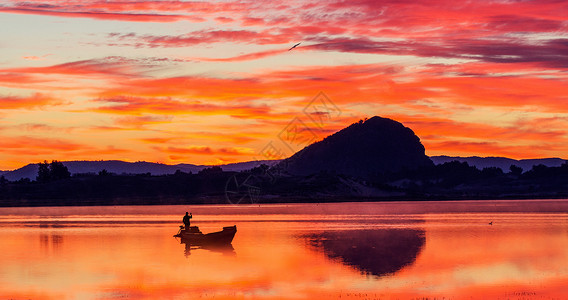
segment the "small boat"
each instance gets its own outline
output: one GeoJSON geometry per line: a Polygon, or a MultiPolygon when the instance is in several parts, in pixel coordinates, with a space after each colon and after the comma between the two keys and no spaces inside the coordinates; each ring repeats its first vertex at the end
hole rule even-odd
{"type": "Polygon", "coordinates": [[[231,244],[237,230],[235,225],[233,226],[223,227],[222,231],[203,234],[197,226],[192,226],[186,229],[180,226],[180,231],[173,237],[179,237],[185,243],[195,245],[218,245],[231,244]]]}

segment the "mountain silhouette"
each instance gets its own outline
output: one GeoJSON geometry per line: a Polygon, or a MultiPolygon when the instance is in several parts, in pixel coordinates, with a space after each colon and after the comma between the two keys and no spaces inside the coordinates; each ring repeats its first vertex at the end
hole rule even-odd
{"type": "Polygon", "coordinates": [[[278,164],[279,168],[284,169],[291,175],[308,175],[323,172],[327,172],[359,177],[372,177],[383,174],[415,169],[433,165],[432,161],[425,154],[425,148],[413,131],[396,121],[376,116],[369,119],[355,123],[331,135],[320,141],[310,145],[278,164]]]}
{"type": "MultiPolygon", "coordinates": [[[[123,174],[144,174],[149,173],[152,175],[159,175],[174,174],[177,170],[188,173],[196,173],[210,166],[205,165],[183,164],[171,165],[139,161],[140,162],[128,162],[116,160],[108,160],[106,161],[63,161],[62,163],[67,167],[71,174],[97,173],[103,170],[120,175],[123,174]]],[[[0,175],[11,181],[27,178],[31,180],[35,180],[38,173],[38,163],[33,163],[12,171],[6,171],[0,172],[0,175]]],[[[237,172],[257,167],[262,164],[271,165],[275,164],[277,161],[258,160],[260,161],[253,161],[220,165],[224,171],[232,171],[237,172]]]]}

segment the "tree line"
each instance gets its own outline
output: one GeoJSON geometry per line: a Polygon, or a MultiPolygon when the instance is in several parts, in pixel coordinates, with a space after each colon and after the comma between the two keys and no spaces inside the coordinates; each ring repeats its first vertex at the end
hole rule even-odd
{"type": "MultiPolygon", "coordinates": [[[[354,184],[401,194],[401,198],[410,200],[459,199],[537,198],[559,198],[568,197],[568,162],[556,168],[538,165],[527,171],[513,165],[506,171],[494,167],[479,169],[464,162],[454,161],[430,167],[393,173],[378,173],[366,178],[356,178],[332,172],[321,172],[307,176],[294,176],[264,165],[241,172],[227,172],[218,167],[206,168],[195,174],[178,171],[174,174],[154,176],[149,173],[139,174],[119,175],[102,170],[97,173],[81,174],[72,174],[60,161],[44,162],[38,164],[38,171],[35,180],[20,180],[11,182],[0,176],[0,206],[86,205],[154,204],[221,203],[226,203],[225,194],[229,180],[234,179],[239,187],[253,188],[262,195],[267,196],[264,202],[305,201],[356,201],[360,195],[352,192],[354,184]]],[[[394,200],[386,196],[382,198],[378,196],[374,200],[394,200]]]]}

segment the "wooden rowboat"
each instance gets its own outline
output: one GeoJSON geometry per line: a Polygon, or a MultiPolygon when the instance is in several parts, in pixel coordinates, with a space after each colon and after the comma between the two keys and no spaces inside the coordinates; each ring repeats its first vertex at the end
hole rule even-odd
{"type": "Polygon", "coordinates": [[[180,231],[173,237],[177,237],[181,238],[182,242],[194,245],[218,245],[231,244],[237,230],[235,225],[233,226],[223,227],[222,231],[203,234],[197,226],[192,226],[186,229],[180,226],[180,231]]]}

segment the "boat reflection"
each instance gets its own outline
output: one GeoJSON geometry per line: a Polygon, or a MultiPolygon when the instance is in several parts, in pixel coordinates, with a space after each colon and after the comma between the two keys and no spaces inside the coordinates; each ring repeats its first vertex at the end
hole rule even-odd
{"type": "Polygon", "coordinates": [[[365,274],[371,274],[377,276],[391,275],[405,267],[414,263],[418,255],[424,247],[425,243],[425,233],[423,230],[411,229],[379,229],[375,230],[356,230],[328,231],[315,234],[305,235],[304,237],[310,247],[322,252],[331,259],[340,261],[345,264],[353,267],[365,274]]]}
{"type": "Polygon", "coordinates": [[[175,238],[180,240],[180,243],[185,244],[185,248],[184,253],[186,257],[190,255],[192,250],[202,249],[220,253],[224,255],[235,255],[234,249],[231,243],[237,231],[236,226],[231,226],[223,227],[222,231],[215,232],[204,234],[199,230],[199,227],[195,226],[184,228],[184,226],[180,226],[178,233],[174,235],[175,238]]]}
{"type": "Polygon", "coordinates": [[[225,256],[235,256],[236,254],[235,250],[231,244],[198,244],[200,245],[193,244],[183,239],[180,239],[180,244],[185,244],[184,254],[187,258],[190,254],[191,256],[191,251],[200,250],[205,250],[217,253],[221,253],[225,256]]]}

